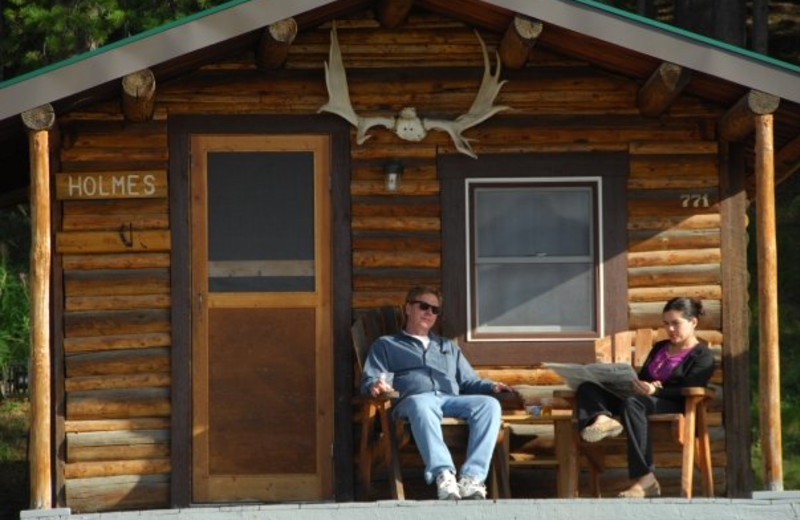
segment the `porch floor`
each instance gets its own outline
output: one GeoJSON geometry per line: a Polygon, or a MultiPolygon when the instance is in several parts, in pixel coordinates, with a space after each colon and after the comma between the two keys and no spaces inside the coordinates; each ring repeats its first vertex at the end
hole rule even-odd
{"type": "Polygon", "coordinates": [[[691,500],[668,498],[633,500],[617,499],[517,499],[449,502],[408,500],[348,503],[318,503],[197,507],[178,509],[82,514],[70,514],[69,509],[31,510],[21,512],[20,519],[75,520],[134,520],[143,518],[173,520],[373,520],[418,520],[425,517],[436,518],[457,518],[465,520],[496,519],[549,520],[579,518],[598,520],[628,518],[667,520],[706,520],[710,518],[735,518],[739,520],[758,520],[767,518],[771,520],[800,519],[800,492],[768,493],[755,493],[753,499],[697,498],[691,500]]]}

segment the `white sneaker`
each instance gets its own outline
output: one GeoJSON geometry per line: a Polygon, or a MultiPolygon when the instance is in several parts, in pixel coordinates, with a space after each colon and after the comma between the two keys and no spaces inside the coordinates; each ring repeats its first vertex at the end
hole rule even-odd
{"type": "Polygon", "coordinates": [[[453,500],[461,498],[459,491],[459,486],[456,481],[455,474],[449,470],[442,470],[436,478],[437,491],[439,500],[453,500]]]}
{"type": "Polygon", "coordinates": [[[462,499],[469,499],[482,500],[486,498],[486,488],[483,482],[479,481],[476,477],[468,476],[462,476],[458,483],[459,494],[462,499]]]}

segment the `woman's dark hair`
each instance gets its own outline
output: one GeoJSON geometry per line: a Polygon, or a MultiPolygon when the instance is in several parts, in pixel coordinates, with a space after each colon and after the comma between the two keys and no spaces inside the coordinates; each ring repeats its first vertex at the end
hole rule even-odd
{"type": "Polygon", "coordinates": [[[663,313],[670,311],[678,311],[682,313],[683,317],[687,319],[696,318],[699,320],[704,313],[702,302],[698,299],[685,297],[677,297],[668,301],[665,305],[662,312],[663,313]]]}

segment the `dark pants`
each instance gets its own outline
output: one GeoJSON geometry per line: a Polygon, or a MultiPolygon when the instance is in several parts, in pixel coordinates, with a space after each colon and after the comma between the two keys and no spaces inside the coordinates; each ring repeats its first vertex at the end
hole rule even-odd
{"type": "Polygon", "coordinates": [[[684,399],[670,399],[644,395],[636,395],[622,399],[599,386],[592,383],[583,383],[577,390],[577,402],[578,412],[577,423],[579,431],[593,422],[598,415],[620,416],[627,435],[627,446],[629,475],[630,479],[637,479],[654,471],[652,447],[647,416],[654,414],[684,412],[684,399]]]}

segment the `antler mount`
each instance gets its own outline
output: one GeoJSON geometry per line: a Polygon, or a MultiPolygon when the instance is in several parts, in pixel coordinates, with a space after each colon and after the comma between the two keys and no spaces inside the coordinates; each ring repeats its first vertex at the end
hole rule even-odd
{"type": "Polygon", "coordinates": [[[473,158],[477,157],[469,144],[469,140],[461,135],[464,131],[483,122],[497,113],[510,107],[492,105],[505,81],[499,81],[501,69],[499,57],[496,52],[497,65],[496,71],[492,74],[486,47],[478,32],[475,32],[482,49],[484,65],[484,73],[477,95],[468,111],[453,120],[419,118],[415,107],[405,107],[395,116],[362,117],[357,114],[352,106],[335,25],[334,23],[331,30],[331,45],[329,55],[329,61],[325,63],[325,77],[329,98],[328,102],[319,108],[317,112],[329,112],[340,116],[357,128],[357,143],[362,144],[371,136],[366,133],[371,127],[382,126],[392,131],[402,139],[414,142],[422,141],[430,130],[440,130],[449,134],[457,150],[473,158]]]}

